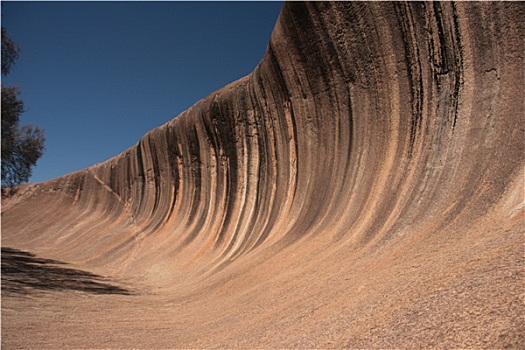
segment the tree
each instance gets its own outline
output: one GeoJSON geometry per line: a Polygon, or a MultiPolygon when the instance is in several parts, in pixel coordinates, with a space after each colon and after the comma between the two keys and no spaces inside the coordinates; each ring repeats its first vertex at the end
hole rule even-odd
{"type": "Polygon", "coordinates": [[[18,57],[20,50],[18,46],[9,38],[4,27],[1,27],[1,44],[2,42],[1,51],[1,72],[3,76],[7,75],[10,71],[15,62],[18,57]]]}
{"type": "MultiPolygon", "coordinates": [[[[1,173],[2,188],[15,186],[28,181],[31,175],[33,167],[37,161],[43,154],[44,146],[45,142],[44,131],[38,127],[33,127],[32,124],[21,126],[19,122],[20,116],[24,111],[24,104],[19,98],[20,93],[17,87],[4,87],[2,83],[1,92],[1,173]]],[[[2,46],[1,50],[2,54],[1,71],[3,76],[7,75],[13,66],[20,51],[18,47],[8,36],[4,28],[2,26],[1,33],[2,46]]]]}

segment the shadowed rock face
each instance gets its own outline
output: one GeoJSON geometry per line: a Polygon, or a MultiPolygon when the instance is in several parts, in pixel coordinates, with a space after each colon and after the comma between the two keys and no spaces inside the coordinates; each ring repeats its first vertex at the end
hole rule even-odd
{"type": "Polygon", "coordinates": [[[3,297],[7,297],[11,294],[30,294],[37,290],[72,290],[98,294],[130,294],[130,292],[122,288],[105,283],[103,283],[103,278],[84,271],[68,268],[61,267],[64,263],[54,260],[37,258],[33,254],[9,248],[2,248],[2,259],[1,268],[3,297]]]}
{"type": "MultiPolygon", "coordinates": [[[[2,245],[35,252],[46,257],[72,262],[96,272],[142,285],[145,294],[154,289],[156,298],[188,302],[185,329],[177,343],[153,338],[159,328],[128,343],[164,347],[184,346],[341,347],[524,346],[523,298],[524,164],[524,33],[525,6],[521,3],[431,3],[293,2],[284,5],[264,56],[254,72],[210,95],[168,123],[148,133],[136,146],[101,164],[44,183],[22,186],[14,196],[2,202],[2,245]]],[[[127,340],[116,338],[114,345],[123,346],[127,340]]]]}

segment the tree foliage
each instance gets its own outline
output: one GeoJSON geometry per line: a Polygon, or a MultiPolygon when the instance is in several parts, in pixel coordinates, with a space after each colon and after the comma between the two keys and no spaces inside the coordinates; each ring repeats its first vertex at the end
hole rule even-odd
{"type": "MultiPolygon", "coordinates": [[[[20,116],[24,111],[24,106],[23,101],[18,98],[20,93],[17,87],[6,87],[2,85],[1,90],[1,173],[2,188],[15,186],[28,181],[31,175],[33,167],[37,161],[43,154],[44,146],[45,142],[44,131],[38,127],[34,127],[30,124],[21,126],[19,122],[20,116]]],[[[19,52],[19,48],[7,35],[4,28],[2,26],[2,60],[1,67],[2,75],[7,75],[14,64],[19,52]]]]}
{"type": "Polygon", "coordinates": [[[9,38],[4,27],[1,27],[1,44],[2,42],[1,51],[1,72],[3,76],[9,74],[10,70],[14,66],[15,62],[18,57],[20,50],[16,43],[9,38]]]}

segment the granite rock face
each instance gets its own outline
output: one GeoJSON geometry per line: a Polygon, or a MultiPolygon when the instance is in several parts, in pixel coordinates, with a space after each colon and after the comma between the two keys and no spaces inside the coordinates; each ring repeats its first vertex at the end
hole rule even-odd
{"type": "MultiPolygon", "coordinates": [[[[183,300],[188,303],[185,329],[176,342],[146,336],[116,339],[111,345],[222,347],[478,347],[525,347],[523,290],[524,176],[524,39],[525,6],[521,3],[292,2],[284,5],[264,56],[254,72],[208,96],[171,121],[145,135],[135,146],[108,161],[45,183],[24,185],[15,196],[4,200],[2,210],[2,246],[30,251],[75,265],[141,287],[142,295],[161,300],[183,300]]],[[[133,332],[117,325],[113,332],[133,332]]],[[[134,320],[138,329],[141,315],[137,310],[134,320]]],[[[8,331],[11,324],[8,317],[2,327],[8,331]]],[[[146,334],[163,334],[159,327],[146,334]]],[[[12,344],[24,344],[13,335],[12,344]]],[[[158,316],[174,320],[178,315],[158,316]]]]}

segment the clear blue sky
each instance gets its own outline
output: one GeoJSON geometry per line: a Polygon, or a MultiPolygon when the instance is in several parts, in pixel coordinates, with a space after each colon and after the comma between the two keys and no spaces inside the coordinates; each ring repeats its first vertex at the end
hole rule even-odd
{"type": "Polygon", "coordinates": [[[40,182],[105,161],[132,146],[148,131],[167,122],[199,100],[225,85],[250,73],[263,56],[283,2],[2,2],[2,25],[21,49],[21,54],[10,74],[3,78],[3,85],[18,85],[27,111],[21,116],[21,124],[32,123],[43,128],[46,135],[46,151],[33,170],[32,182],[40,182]]]}

